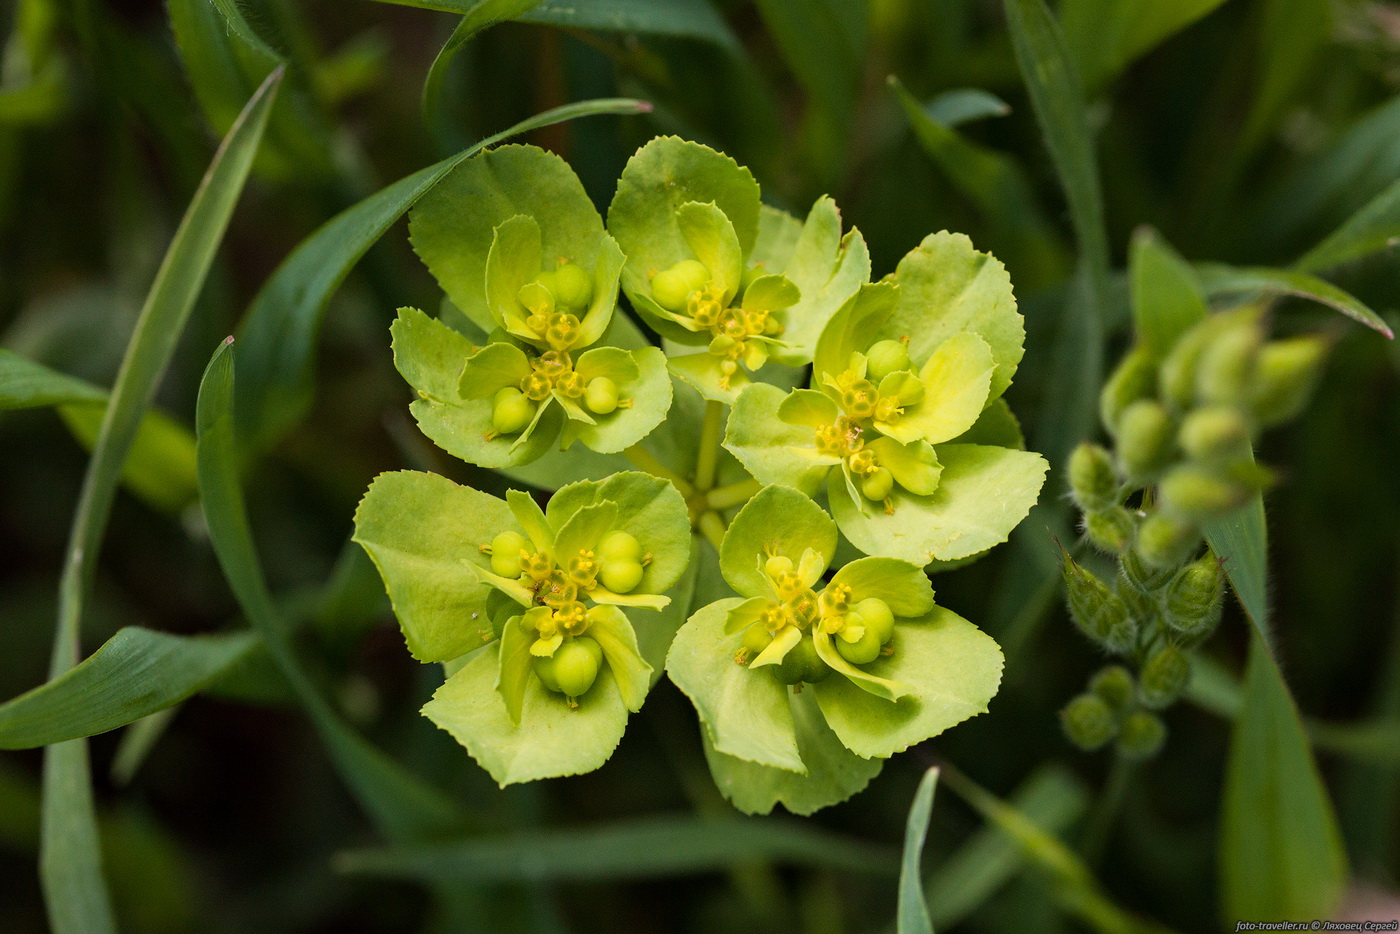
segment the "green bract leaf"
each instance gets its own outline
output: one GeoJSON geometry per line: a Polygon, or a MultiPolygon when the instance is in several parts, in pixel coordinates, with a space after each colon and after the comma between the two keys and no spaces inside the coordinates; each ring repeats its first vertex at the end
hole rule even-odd
{"type": "MultiPolygon", "coordinates": [[[[463,161],[419,200],[410,213],[410,236],[413,246],[454,304],[486,331],[500,323],[491,312],[486,289],[489,256],[497,228],[519,215],[532,219],[538,227],[541,263],[552,269],[555,263],[566,260],[579,266],[592,279],[596,266],[611,266],[618,257],[610,249],[602,221],[572,169],[561,157],[532,146],[506,145],[463,161]]],[[[606,294],[594,279],[594,299],[606,294]]],[[[543,271],[535,267],[529,279],[543,271]]]]}
{"type": "Polygon", "coordinates": [[[780,802],[793,814],[806,815],[845,800],[865,788],[883,767],[883,760],[862,758],[843,746],[822,717],[811,691],[787,695],[795,727],[799,754],[807,769],[806,775],[765,766],[726,755],[714,749],[707,734],[703,736],[706,758],[717,786],[723,795],[739,810],[751,814],[767,814],[780,802]]]}
{"type": "Polygon", "coordinates": [[[830,677],[812,686],[822,713],[843,744],[862,757],[887,757],[940,733],[974,715],[985,712],[1000,683],[1003,656],[995,641],[969,622],[944,608],[938,607],[918,619],[898,619],[890,645],[894,651],[862,667],[869,675],[905,685],[907,693],[895,702],[876,696],[843,677],[830,677]]]}
{"type": "Polygon", "coordinates": [[[752,670],[734,658],[743,648],[743,633],[726,634],[726,618],[730,611],[747,601],[738,597],[715,602],[699,610],[679,629],[665,662],[669,678],[694,702],[707,734],[707,744],[725,755],[791,772],[806,773],[806,767],[799,755],[792,714],[787,699],[788,687],[763,670],[752,670]]]}
{"type": "Polygon", "coordinates": [[[823,571],[835,553],[837,538],[836,525],[824,511],[798,490],[780,486],[767,486],[756,495],[737,513],[725,536],[720,552],[721,569],[725,579],[735,591],[745,596],[765,595],[770,585],[763,572],[765,558],[777,555],[787,556],[796,565],[809,548],[819,556],[823,571]]]}
{"type": "Polygon", "coordinates": [[[874,597],[884,600],[896,617],[913,617],[925,615],[934,608],[934,593],[930,582],[920,566],[901,560],[882,557],[864,557],[843,565],[833,576],[828,588],[844,585],[851,588],[850,602],[854,604],[866,598],[874,597]]]}
{"type": "Polygon", "coordinates": [[[564,695],[547,690],[537,677],[531,676],[525,682],[519,727],[512,720],[501,694],[496,691],[501,644],[499,640],[477,650],[436,692],[421,712],[459,741],[502,787],[515,783],[589,772],[601,766],[609,757],[624,733],[628,713],[610,666],[601,665],[595,683],[577,707],[571,707],[564,695]]]}
{"type": "Polygon", "coordinates": [[[829,424],[837,414],[836,406],[825,394],[803,389],[786,395],[780,388],[764,383],[755,383],[745,388],[736,401],[728,419],[724,445],[760,483],[788,485],[814,496],[832,466],[840,463],[840,458],[819,454],[814,445],[816,424],[829,424]],[[788,415],[792,423],[781,416],[788,415]]]}
{"type": "Polygon", "coordinates": [[[431,473],[403,471],[382,474],[371,484],[356,513],[354,539],[367,550],[383,578],[411,654],[421,662],[445,661],[471,652],[493,635],[484,609],[489,588],[471,568],[489,569],[491,559],[479,549],[504,531],[523,531],[503,501],[431,473]]]}
{"type": "Polygon", "coordinates": [[[915,496],[896,486],[891,495],[893,513],[855,502],[838,472],[830,475],[827,488],[832,512],[844,535],[865,553],[901,558],[922,565],[935,559],[948,560],[971,556],[1003,541],[1036,503],[1048,466],[1044,458],[1034,453],[980,445],[944,444],[935,449],[943,468],[937,490],[930,496],[915,496]]]}

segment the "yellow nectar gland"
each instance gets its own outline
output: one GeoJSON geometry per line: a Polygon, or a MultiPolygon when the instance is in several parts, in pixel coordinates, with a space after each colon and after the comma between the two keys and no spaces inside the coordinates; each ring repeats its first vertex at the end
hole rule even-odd
{"type": "Polygon", "coordinates": [[[723,297],[721,292],[711,287],[692,291],[686,303],[686,314],[700,327],[709,330],[711,337],[708,352],[721,358],[721,388],[730,389],[730,379],[742,362],[755,369],[767,359],[767,348],[752,339],[760,337],[776,337],[784,331],[783,326],[765,310],[723,306],[723,297]]]}

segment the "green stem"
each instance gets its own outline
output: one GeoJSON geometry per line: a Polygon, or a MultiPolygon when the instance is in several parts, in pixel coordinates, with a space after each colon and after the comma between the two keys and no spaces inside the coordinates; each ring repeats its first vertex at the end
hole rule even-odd
{"type": "Polygon", "coordinates": [[[668,468],[649,452],[644,449],[639,443],[626,449],[622,453],[629,461],[643,471],[671,482],[683,496],[688,499],[695,491],[693,486],[681,476],[668,468]]]}
{"type": "Polygon", "coordinates": [[[718,553],[726,532],[726,527],[722,518],[717,512],[709,511],[702,514],[697,521],[697,528],[715,549],[718,553]]]}
{"type": "Polygon", "coordinates": [[[708,401],[706,405],[699,450],[697,455],[695,475],[695,489],[706,493],[713,487],[717,470],[723,414],[723,404],[715,401],[708,401]]]}
{"type": "Polygon", "coordinates": [[[1102,793],[1084,831],[1082,850],[1086,863],[1094,869],[1101,861],[1109,839],[1111,829],[1124,800],[1132,775],[1134,762],[1121,756],[1115,757],[1102,793]]]}
{"type": "Polygon", "coordinates": [[[746,480],[709,490],[705,495],[705,501],[710,508],[717,511],[721,511],[745,503],[755,495],[761,488],[761,484],[756,480],[751,478],[746,480]]]}

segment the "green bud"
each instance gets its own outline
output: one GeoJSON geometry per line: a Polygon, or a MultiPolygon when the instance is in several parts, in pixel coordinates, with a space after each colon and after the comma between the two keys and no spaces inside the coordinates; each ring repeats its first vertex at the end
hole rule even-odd
{"type": "Polygon", "coordinates": [[[1105,385],[1101,393],[1099,403],[1101,420],[1111,435],[1116,435],[1122,413],[1133,403],[1153,395],[1156,387],[1156,366],[1147,348],[1139,344],[1126,354],[1105,385]]]}
{"type": "Polygon", "coordinates": [[[1100,748],[1112,739],[1118,730],[1117,719],[1114,712],[1102,698],[1094,694],[1082,694],[1071,700],[1060,712],[1061,724],[1067,738],[1076,746],[1086,751],[1090,751],[1100,748]]]}
{"type": "Polygon", "coordinates": [[[755,657],[771,644],[773,637],[762,624],[755,623],[744,632],[743,641],[744,649],[748,651],[750,658],[755,657]]]}
{"type": "Polygon", "coordinates": [[[1183,568],[1170,583],[1166,593],[1166,624],[1193,642],[1197,642],[1209,635],[1218,623],[1221,615],[1225,576],[1220,561],[1213,553],[1209,552],[1183,568]]]}
{"type": "Polygon", "coordinates": [[[1198,365],[1202,352],[1223,323],[1223,315],[1212,315],[1189,330],[1178,339],[1161,363],[1158,370],[1159,399],[1175,412],[1187,411],[1196,404],[1195,390],[1198,365]]]}
{"type": "Polygon", "coordinates": [[[801,640],[789,651],[780,664],[771,667],[779,681],[786,684],[796,684],[804,681],[812,683],[823,680],[830,672],[830,668],[820,658],[811,637],[804,634],[801,640]]]}
{"type": "Polygon", "coordinates": [[[1162,709],[1175,702],[1182,694],[1190,675],[1190,665],[1186,654],[1173,644],[1166,642],[1158,646],[1147,659],[1141,670],[1139,680],[1140,697],[1144,705],[1153,709],[1162,709]]]}
{"type": "Polygon", "coordinates": [[[856,603],[851,610],[859,615],[861,621],[868,629],[875,629],[882,645],[886,643],[892,638],[895,622],[893,613],[887,603],[882,599],[870,597],[856,603]]]}
{"type": "Polygon", "coordinates": [[[881,467],[861,479],[861,489],[864,496],[869,499],[877,502],[882,501],[892,493],[894,481],[892,473],[886,468],[881,467]]]}
{"type": "Polygon", "coordinates": [[[1117,447],[1118,462],[1125,476],[1132,482],[1143,486],[1150,483],[1172,458],[1174,426],[1171,417],[1164,406],[1154,400],[1140,400],[1127,407],[1121,415],[1118,424],[1117,447]]]}
{"type": "Polygon", "coordinates": [[[908,370],[912,367],[905,342],[886,339],[873,344],[867,352],[867,378],[878,384],[886,376],[892,373],[908,370]]]}
{"type": "Polygon", "coordinates": [[[1196,376],[1196,398],[1205,404],[1242,405],[1247,403],[1264,334],[1257,315],[1248,315],[1238,319],[1211,340],[1204,349],[1199,360],[1196,376]]]}
{"type": "Polygon", "coordinates": [[[1173,579],[1177,572],[1177,566],[1162,568],[1145,563],[1134,549],[1123,555],[1120,562],[1120,578],[1127,584],[1128,588],[1144,594],[1156,593],[1166,587],[1173,579]]]}
{"type": "Polygon", "coordinates": [[[618,390],[614,381],[607,376],[597,376],[586,385],[584,396],[584,404],[591,412],[601,415],[609,414],[617,408],[618,402],[618,390]]]}
{"type": "Polygon", "coordinates": [[[1166,737],[1166,729],[1160,717],[1145,711],[1136,711],[1125,718],[1121,727],[1118,743],[1119,753],[1125,758],[1132,760],[1142,760],[1152,757],[1161,749],[1166,737]]]}
{"type": "Polygon", "coordinates": [[[571,698],[579,697],[587,693],[595,682],[600,668],[601,650],[595,640],[585,636],[580,636],[565,641],[556,651],[553,657],[554,665],[553,673],[560,692],[571,698]],[[586,643],[593,643],[591,648],[586,643]]]}
{"type": "Polygon", "coordinates": [[[695,260],[684,260],[665,270],[658,272],[651,281],[652,298],[665,309],[675,312],[683,311],[692,293],[708,285],[711,277],[708,269],[701,263],[695,260]]]}
{"type": "Polygon", "coordinates": [[[578,309],[585,307],[592,297],[593,285],[591,278],[583,269],[572,263],[563,263],[554,272],[554,283],[551,288],[557,303],[569,308],[578,309]]]}
{"type": "Polygon", "coordinates": [[[493,429],[500,434],[517,434],[529,425],[534,416],[535,408],[531,401],[516,387],[504,387],[495,394],[493,406],[492,421],[493,429]]]}
{"type": "Polygon", "coordinates": [[[1084,441],[1072,452],[1068,465],[1068,473],[1071,492],[1080,508],[1087,513],[1106,509],[1117,504],[1118,500],[1119,485],[1109,453],[1103,447],[1084,441]]]}
{"type": "Polygon", "coordinates": [[[640,561],[642,554],[642,548],[637,539],[628,532],[617,530],[604,535],[594,550],[596,557],[601,561],[640,561]]]}
{"type": "Polygon", "coordinates": [[[1089,513],[1085,516],[1085,531],[1090,541],[1101,550],[1114,554],[1121,554],[1131,545],[1136,527],[1136,522],[1132,512],[1121,506],[1114,506],[1108,509],[1089,513]]]}
{"type": "Polygon", "coordinates": [[[1091,640],[1115,652],[1126,652],[1133,646],[1136,638],[1136,624],[1122,599],[1092,573],[1066,555],[1062,567],[1062,574],[1066,587],[1069,612],[1076,626],[1091,640]]]}
{"type": "Polygon", "coordinates": [[[839,654],[853,665],[863,665],[874,661],[880,655],[882,643],[877,632],[872,628],[866,627],[860,639],[853,643],[849,643],[838,637],[833,640],[839,654]]]}
{"type": "Polygon", "coordinates": [[[1318,337],[1301,337],[1268,343],[1260,352],[1251,399],[1252,413],[1262,426],[1268,427],[1283,423],[1296,416],[1306,404],[1316,386],[1328,348],[1327,341],[1318,337]]]}
{"type": "Polygon", "coordinates": [[[1135,688],[1134,680],[1128,669],[1119,665],[1112,665],[1104,668],[1095,674],[1090,683],[1090,691],[1099,697],[1115,711],[1123,711],[1133,699],[1135,688]]]}
{"type": "Polygon", "coordinates": [[[490,563],[492,572],[498,576],[514,579],[521,576],[520,553],[527,548],[527,539],[522,535],[512,531],[506,531],[497,535],[491,542],[491,558],[490,563]]]}
{"type": "Polygon", "coordinates": [[[1193,555],[1199,546],[1201,534],[1197,525],[1185,518],[1161,512],[1155,512],[1150,514],[1140,523],[1134,549],[1144,564],[1157,569],[1174,569],[1193,555]]]}
{"type": "Polygon", "coordinates": [[[1251,486],[1199,465],[1187,463],[1176,466],[1161,479],[1158,490],[1163,507],[1180,515],[1199,522],[1219,517],[1242,506],[1254,490],[1251,486]]]}
{"type": "Polygon", "coordinates": [[[639,585],[644,573],[643,564],[634,560],[610,560],[602,564],[599,576],[600,581],[607,589],[619,594],[629,593],[639,585]]]}
{"type": "Polygon", "coordinates": [[[1178,436],[1179,445],[1192,459],[1207,463],[1219,462],[1246,456],[1250,449],[1250,431],[1248,423],[1241,411],[1235,406],[1206,406],[1194,410],[1187,414],[1182,423],[1178,436]]]}

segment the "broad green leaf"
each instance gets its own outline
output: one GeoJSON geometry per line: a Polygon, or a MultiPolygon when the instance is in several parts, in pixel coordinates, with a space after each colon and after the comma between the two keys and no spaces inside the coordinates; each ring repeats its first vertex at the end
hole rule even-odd
{"type": "MultiPolygon", "coordinates": [[[[583,4],[558,0],[544,0],[528,11],[511,17],[519,20],[573,28],[687,37],[705,40],[727,48],[738,49],[738,43],[725,22],[706,0],[591,0],[583,4]]],[[[379,0],[400,5],[470,15],[483,6],[489,4],[489,0],[379,0]]]]}
{"type": "Polygon", "coordinates": [[[895,651],[861,667],[867,674],[905,685],[910,692],[895,702],[875,696],[843,677],[830,676],[811,688],[826,720],[845,746],[863,757],[888,757],[983,712],[1000,685],[1003,657],[995,641],[968,621],[943,608],[937,607],[918,619],[897,619],[894,636],[889,645],[895,651]]]}
{"type": "MultiPolygon", "coordinates": [[[[1026,856],[1014,837],[994,824],[979,829],[927,877],[926,888],[930,913],[936,928],[952,928],[990,899],[1026,865],[1026,856]]],[[[1029,820],[1049,834],[1061,836],[1071,828],[1086,809],[1088,797],[1082,783],[1061,766],[1041,766],[1017,788],[1009,803],[1029,820]]]]}
{"type": "Polygon", "coordinates": [[[652,686],[663,676],[669,651],[680,628],[691,614],[695,601],[697,579],[700,567],[699,545],[692,541],[691,557],[680,579],[666,594],[671,602],[659,611],[632,614],[631,618],[641,656],[652,668],[652,686]]]}
{"type": "Polygon", "coordinates": [[[423,194],[429,191],[453,168],[482,149],[529,130],[588,115],[637,113],[650,108],[643,102],[624,99],[605,99],[572,104],[546,111],[394,183],[332,218],[305,240],[286,258],[255,296],[239,328],[241,399],[238,420],[240,437],[261,450],[277,440],[307,412],[313,394],[315,349],[321,321],[331,298],[360,259],[423,194]]]}
{"type": "Polygon", "coordinates": [[[0,749],[34,748],[110,731],[181,702],[206,686],[248,655],[259,640],[255,634],[246,632],[212,635],[184,636],[126,626],[75,667],[56,678],[0,705],[0,749]]]}
{"type": "Polygon", "coordinates": [[[787,556],[796,565],[809,548],[816,553],[824,569],[829,564],[835,552],[837,540],[836,526],[821,508],[800,491],[784,486],[767,486],[745,504],[731,522],[720,550],[720,563],[725,580],[742,596],[758,596],[766,594],[771,586],[762,569],[765,559],[774,555],[787,556]]]}
{"type": "Polygon", "coordinates": [[[1159,3],[1152,0],[1066,0],[1058,7],[1066,44],[1088,91],[1092,92],[1121,72],[1128,65],[1158,44],[1219,7],[1224,0],[1180,0],[1170,3],[1159,3]]]}
{"type": "Polygon", "coordinates": [[[861,873],[889,874],[894,871],[894,855],[883,848],[797,821],[663,815],[614,821],[590,827],[514,831],[507,836],[476,838],[404,849],[348,851],[335,861],[339,871],[418,880],[436,880],[458,884],[506,883],[532,879],[559,882],[614,881],[709,873],[747,862],[772,861],[861,873]]]}
{"type": "Polygon", "coordinates": [[[547,690],[537,676],[527,678],[521,718],[518,727],[512,720],[496,686],[502,642],[498,640],[477,650],[436,692],[421,712],[465,746],[475,760],[503,787],[509,784],[590,772],[606,762],[624,733],[628,714],[610,667],[602,665],[594,685],[572,708],[564,695],[547,690]]]}
{"type": "Polygon", "coordinates": [[[918,617],[929,613],[934,607],[934,595],[930,582],[921,567],[896,559],[874,556],[855,559],[845,564],[832,576],[828,588],[847,586],[851,588],[850,604],[872,597],[880,598],[897,617],[918,617]]]}
{"type": "Polygon", "coordinates": [[[931,496],[915,496],[897,487],[892,494],[894,514],[853,501],[838,471],[830,474],[827,487],[832,513],[845,536],[863,552],[904,559],[920,565],[972,556],[1004,541],[1037,501],[1048,466],[1044,458],[1034,453],[978,445],[944,444],[935,449],[943,468],[937,490],[931,496]]]}
{"type": "Polygon", "coordinates": [[[1304,272],[1269,268],[1238,268],[1215,264],[1202,264],[1197,269],[1207,293],[1212,297],[1244,293],[1259,292],[1290,295],[1310,299],[1329,306],[1358,322],[1390,338],[1394,336],[1388,325],[1372,310],[1349,293],[1326,281],[1304,272]]]}
{"type": "Polygon", "coordinates": [[[766,383],[755,383],[746,387],[736,401],[727,421],[724,445],[760,483],[781,484],[796,488],[809,495],[815,495],[836,459],[820,457],[814,448],[814,430],[810,426],[789,424],[778,417],[779,410],[789,395],[777,387],[766,383]]]}
{"type": "Polygon", "coordinates": [[[1330,234],[1297,261],[1296,268],[1306,272],[1325,271],[1389,249],[1400,239],[1400,181],[1396,181],[1349,217],[1330,234]]]}
{"type": "Polygon", "coordinates": [[[923,775],[907,818],[898,897],[897,934],[933,934],[933,927],[923,889],[921,865],[923,850],[927,835],[935,788],[939,772],[937,768],[931,768],[923,775]]]}
{"type": "Polygon", "coordinates": [[[356,512],[354,538],[370,554],[384,581],[411,654],[422,662],[445,661],[467,654],[494,636],[484,608],[491,589],[467,565],[489,568],[491,559],[479,549],[504,531],[520,531],[504,501],[434,474],[406,471],[380,474],[369,487],[356,512]]]}
{"type": "Polygon", "coordinates": [[[1330,801],[1310,752],[1299,715],[1278,668],[1266,645],[1256,635],[1251,640],[1243,703],[1231,741],[1222,802],[1220,860],[1223,917],[1229,920],[1244,918],[1316,918],[1332,916],[1347,882],[1346,856],[1330,801]]]}
{"type": "MultiPolygon", "coordinates": [[[[75,514],[60,584],[58,617],[49,676],[55,678],[77,665],[85,604],[122,469],[156,389],[193,308],[259,146],[282,74],[280,69],[271,74],[248,103],[218,150],[162,261],[127,348],[94,447],[75,514]]],[[[52,929],[57,934],[104,932],[114,928],[101,868],[85,741],[73,740],[47,748],[45,755],[40,877],[52,929]]]]}
{"type": "Polygon", "coordinates": [[[671,681],[694,702],[709,744],[721,754],[774,768],[805,774],[806,768],[799,756],[792,715],[788,701],[788,686],[778,681],[769,670],[748,668],[736,658],[743,648],[743,632],[725,634],[727,613],[745,601],[740,598],[729,598],[701,608],[679,630],[667,656],[666,669],[671,681]]]}
{"type": "Polygon", "coordinates": [[[1025,438],[1019,421],[1003,397],[996,400],[983,411],[974,425],[967,431],[953,440],[953,443],[985,445],[1024,450],[1026,445],[1025,438]]]}
{"type": "MultiPolygon", "coordinates": [[[[533,146],[508,145],[474,156],[449,169],[437,183],[419,197],[410,212],[409,227],[411,244],[455,306],[486,331],[501,325],[489,309],[486,290],[488,259],[496,228],[518,215],[531,219],[538,227],[543,258],[551,264],[565,257],[591,274],[602,256],[606,236],[600,216],[571,167],[561,157],[533,146]]],[[[542,269],[529,270],[530,279],[542,269]]]]}
{"type": "Polygon", "coordinates": [[[421,839],[465,823],[461,812],[448,797],[420,781],[352,730],[319,692],[297,658],[286,621],[274,603],[257,556],[237,472],[239,456],[235,424],[234,377],[235,368],[231,340],[221,344],[212,357],[202,380],[196,408],[196,429],[201,501],[215,554],[241,609],[261,635],[276,665],[309,716],[344,783],[380,830],[392,840],[421,839]]]}
{"type": "Polygon", "coordinates": [[[1162,360],[1185,332],[1208,316],[1208,309],[1194,270],[1152,229],[1143,227],[1135,231],[1130,251],[1131,300],[1137,339],[1154,361],[1162,360]]]}
{"type": "MultiPolygon", "coordinates": [[[[881,432],[905,444],[921,440],[934,444],[946,442],[964,433],[974,425],[987,404],[994,367],[991,351],[985,341],[970,331],[951,335],[938,346],[917,373],[925,391],[921,401],[905,407],[903,414],[889,424],[876,417],[875,424],[881,432]]],[[[882,395],[895,395],[898,390],[898,374],[885,377],[880,386],[882,395]]]]}
{"type": "Polygon", "coordinates": [[[779,802],[792,814],[807,815],[841,802],[863,790],[880,771],[884,760],[861,758],[846,748],[827,725],[810,690],[798,694],[788,693],[798,744],[798,753],[807,770],[805,774],[765,766],[726,755],[715,750],[703,726],[701,731],[707,760],[715,783],[724,797],[745,814],[768,814],[779,802]]]}

